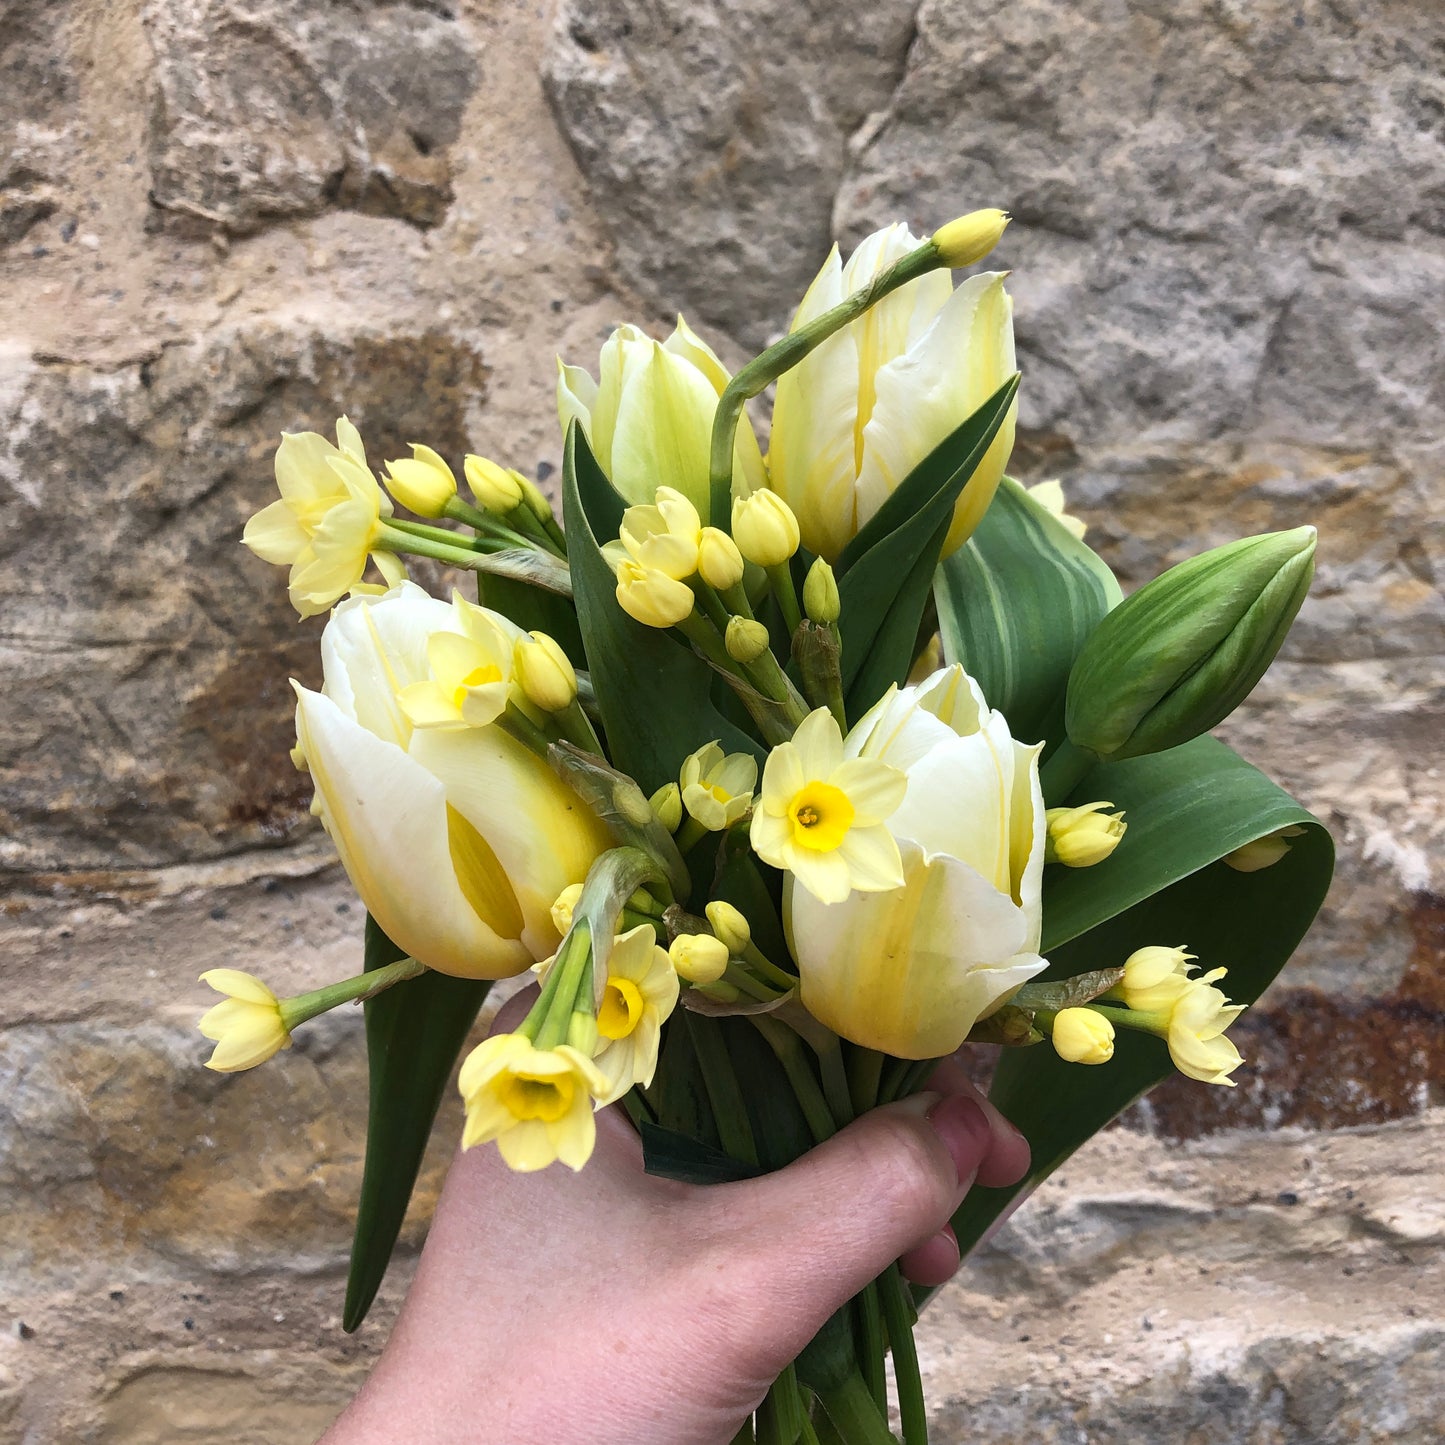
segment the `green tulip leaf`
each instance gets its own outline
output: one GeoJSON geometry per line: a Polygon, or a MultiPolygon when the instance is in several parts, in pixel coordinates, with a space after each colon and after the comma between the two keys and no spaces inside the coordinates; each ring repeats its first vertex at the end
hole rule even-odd
{"type": "Polygon", "coordinates": [[[957,499],[981,463],[1015,399],[1020,379],[1017,373],[915,467],[846,546],[835,568],[839,590],[843,685],[851,711],[870,706],[889,684],[906,678],[928,592],[957,499]]]}
{"type": "MultiPolygon", "coordinates": [[[[1087,870],[1049,866],[1045,876],[1043,950],[1051,964],[1043,979],[1060,979],[1120,965],[1133,950],[1149,944],[1186,945],[1204,968],[1227,967],[1226,992],[1236,1002],[1252,1004],[1283,967],[1307,931],[1326,895],[1333,869],[1333,842],[1319,821],[1220,741],[1205,736],[1166,752],[1097,767],[1084,778],[1070,800],[1076,803],[1106,798],[1125,811],[1129,830],[1110,860],[1087,870]],[[1290,826],[1304,829],[1277,863],[1256,873],[1239,872],[1220,860],[1245,844],[1290,826]]],[[[973,1189],[953,1221],[965,1255],[1018,1196],[1032,1190],[1117,1114],[1174,1071],[1164,1041],[1120,1029],[1114,1058],[1091,1068],[1062,1062],[1047,1043],[1002,1054],[990,1097],[1031,1142],[1032,1164],[1026,1180],[1008,1189],[973,1189]]]]}
{"type": "Polygon", "coordinates": [[[616,537],[624,505],[594,459],[585,435],[574,421],[569,431],[564,454],[563,505],[575,599],[590,672],[603,722],[610,760],[649,793],[677,778],[684,757],[716,738],[727,752],[745,751],[762,756],[760,745],[723,716],[711,701],[712,669],[666,630],[643,626],[625,613],[617,603],[615,577],[600,549],[602,543],[616,537]]]}
{"type": "Polygon", "coordinates": [[[1014,737],[1030,742],[1044,740],[1048,752],[1064,738],[1064,702],[1072,664],[1100,619],[1123,599],[1119,584],[1106,564],[1012,478],[1005,477],[984,519],[969,541],[939,566],[935,589],[944,655],[949,662],[958,662],[977,681],[990,706],[1004,713],[1014,737]]]}
{"type": "MultiPolygon", "coordinates": [[[[385,1274],[406,1213],[446,1082],[492,983],[429,971],[378,994],[364,1004],[369,1076],[369,1097],[366,1154],[353,1240],[342,1321],[345,1331],[355,1331],[365,1318],[385,1274]]],[[[368,914],[365,931],[365,970],[370,972],[406,957],[368,914]]]]}

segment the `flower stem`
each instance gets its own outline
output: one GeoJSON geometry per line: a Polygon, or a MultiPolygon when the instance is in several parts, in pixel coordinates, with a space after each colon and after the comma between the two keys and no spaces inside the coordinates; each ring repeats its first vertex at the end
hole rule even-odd
{"type": "Polygon", "coordinates": [[[861,1376],[851,1371],[837,1384],[825,1390],[820,1396],[836,1435],[849,1445],[898,1445],[861,1376]]]}
{"type": "Polygon", "coordinates": [[[1084,752],[1065,737],[1040,770],[1040,785],[1047,807],[1061,806],[1082,780],[1098,763],[1098,759],[1084,752]]]}
{"type": "Polygon", "coordinates": [[[818,1083],[803,1053],[802,1041],[792,1029],[768,1016],[754,1014],[749,1017],[782,1065],[815,1142],[820,1144],[837,1132],[837,1127],[818,1083]]]}
{"type": "Polygon", "coordinates": [[[789,563],[785,562],[766,568],[774,594],[779,604],[789,637],[795,633],[802,620],[802,615],[789,563]]]}
{"type": "Polygon", "coordinates": [[[343,1003],[366,1000],[397,984],[425,973],[425,967],[415,959],[407,957],[394,963],[307,993],[278,1001],[282,1021],[288,1032],[297,1026],[343,1003]]]}
{"type": "Polygon", "coordinates": [[[911,1295],[895,1263],[880,1277],[879,1284],[883,1314],[892,1354],[904,1445],[928,1445],[928,1422],[920,1372],[912,1330],[916,1318],[911,1295]]]}
{"type": "Polygon", "coordinates": [[[741,1091],[733,1065],[720,1033],[711,1020],[699,1020],[680,1009],[698,1058],[705,1088],[724,1151],[738,1161],[756,1166],[759,1159],[751,1126],[743,1105],[741,1091]]]}
{"type": "Polygon", "coordinates": [[[848,1065],[848,1075],[851,1100],[855,1113],[860,1114],[875,1106],[880,1100],[880,1085],[885,1056],[879,1051],[855,1045],[851,1050],[848,1065]]]}

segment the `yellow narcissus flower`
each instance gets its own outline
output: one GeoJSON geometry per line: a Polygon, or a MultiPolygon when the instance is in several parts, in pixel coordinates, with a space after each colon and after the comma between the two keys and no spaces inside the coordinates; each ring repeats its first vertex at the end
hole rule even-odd
{"type": "Polygon", "coordinates": [[[445,460],[433,448],[412,443],[413,458],[388,461],[386,465],[388,476],[387,488],[395,499],[417,515],[432,518],[442,517],[447,505],[457,494],[456,478],[445,460]]]}
{"type": "Polygon", "coordinates": [[[314,805],[362,902],[395,945],[426,966],[461,977],[509,977],[555,951],[561,938],[550,911],[561,890],[584,879],[592,862],[610,843],[602,823],[542,760],[497,725],[415,728],[399,700],[415,684],[432,680],[430,640],[438,633],[465,638],[464,612],[407,583],[379,599],[355,598],[337,607],[322,636],[324,687],[320,694],[298,686],[297,731],[316,791],[314,805]]]}
{"type": "Polygon", "coordinates": [[[217,1044],[206,1066],[216,1071],[229,1072],[251,1068],[267,1060],[280,1050],[291,1047],[292,1040],[277,997],[262,981],[240,970],[223,968],[209,970],[200,975],[200,980],[227,997],[209,1009],[200,1019],[198,1027],[203,1035],[217,1044]]]}
{"type": "Polygon", "coordinates": [[[698,511],[688,498],[671,487],[657,487],[655,503],[629,507],[624,513],[620,527],[620,540],[627,555],[644,568],[657,571],[674,580],[684,580],[697,572],[702,526],[698,511]]]}
{"type": "Polygon", "coordinates": [[[891,690],[850,730],[845,750],[849,757],[893,765],[905,775],[905,795],[885,826],[901,859],[900,885],[886,891],[855,893],[827,907],[810,892],[784,879],[784,923],[799,970],[802,1002],[823,1024],[856,1043],[904,1058],[938,1058],[958,1048],[975,1023],[1001,1006],[1023,983],[1047,967],[1040,954],[1045,826],[1036,747],[1013,741],[1002,713],[990,710],[976,684],[955,664],[918,685],[891,690]]]}
{"type": "Polygon", "coordinates": [[[661,1026],[675,1007],[679,993],[678,977],[666,950],[657,945],[655,932],[650,925],[640,925],[616,937],[607,965],[608,976],[597,1018],[600,1043],[593,1062],[608,1081],[608,1088],[597,1096],[599,1104],[609,1104],[621,1098],[635,1084],[645,1087],[651,1084],[657,1062],[661,1026]]]}
{"type": "Polygon", "coordinates": [[[855,891],[872,892],[900,887],[903,881],[898,846],[884,822],[901,803],[908,784],[903,772],[885,762],[856,756],[845,758],[841,730],[826,707],[813,711],[799,726],[791,740],[775,746],[766,759],[761,790],[751,826],[752,849],[766,861],[791,873],[802,888],[823,904],[839,904],[855,891]]]}
{"type": "Polygon", "coordinates": [[[337,447],[315,432],[284,434],[274,462],[280,497],[248,520],[242,542],[263,560],[290,567],[289,596],[302,618],[323,612],[360,582],[369,555],[391,585],[405,576],[401,563],[392,553],[374,549],[381,533],[381,519],[392,515],[392,506],[368,468],[359,432],[344,416],[337,421],[337,447]]]}
{"type": "MultiPolygon", "coordinates": [[[[615,330],[602,347],[597,380],[582,368],[558,362],[558,412],[563,432],[575,419],[587,436],[596,460],[621,496],[631,503],[650,503],[661,483],[684,493],[699,510],[708,511],[710,484],[709,454],[716,403],[731,377],[716,355],[679,317],[673,334],[664,343],[657,342],[629,324],[615,330]]],[[[754,431],[745,416],[738,428],[734,448],[734,490],[744,494],[764,484],[764,468],[754,431]]]]}
{"type": "Polygon", "coordinates": [[[695,600],[692,590],[683,582],[670,577],[662,571],[646,567],[628,558],[616,566],[616,598],[622,609],[635,620],[647,626],[666,628],[676,625],[692,614],[695,600]]]}
{"type": "Polygon", "coordinates": [[[1124,977],[1110,993],[1122,999],[1131,1010],[1153,1013],[1167,1013],[1188,985],[1195,956],[1180,948],[1161,946],[1147,946],[1133,952],[1124,962],[1124,977]]]}
{"type": "Polygon", "coordinates": [[[750,809],[757,778],[757,761],[748,753],[725,754],[714,740],[684,759],[680,772],[682,802],[688,813],[709,831],[723,831],[741,820],[750,809]]]}
{"type": "Polygon", "coordinates": [[[578,1171],[589,1159],[595,1143],[593,1101],[610,1087],[607,1079],[589,1057],[567,1044],[540,1050],[521,1033],[492,1036],[474,1048],[462,1065],[457,1083],[467,1109],[462,1148],[495,1140],[506,1163],[519,1173],[539,1170],[558,1160],[578,1171]]]}
{"type": "Polygon", "coordinates": [[[1113,806],[1109,801],[1097,801],[1085,805],[1049,809],[1046,814],[1048,837],[1046,860],[1074,868],[1094,866],[1111,856],[1127,830],[1123,813],[1107,814],[1102,811],[1113,806]]]}
{"type": "Polygon", "coordinates": [[[512,693],[516,649],[524,633],[506,616],[469,602],[459,594],[453,594],[455,631],[442,630],[431,633],[425,642],[429,677],[399,688],[396,695],[401,710],[413,727],[454,729],[489,725],[502,714],[512,693]]]}
{"type": "MultiPolygon", "coordinates": [[[[978,273],[954,290],[948,270],[936,270],[904,285],[827,340],[778,380],[768,460],[770,484],[791,506],[801,524],[803,544],[831,562],[913,468],[993,394],[1016,371],[1010,298],[1004,289],[1005,273],[978,273]]],[[[844,267],[836,246],[802,300],[791,326],[794,332],[845,299],[919,244],[901,223],[872,234],[860,244],[844,267]]],[[[944,550],[946,556],[971,535],[992,500],[1013,446],[1016,403],[959,499],[944,550]]]]}
{"type": "Polygon", "coordinates": [[[1213,985],[1226,974],[1226,969],[1218,968],[1187,982],[1169,1010],[1166,1038],[1172,1061],[1181,1072],[1199,1081],[1232,1087],[1235,1083],[1227,1076],[1244,1062],[1234,1043],[1225,1036],[1225,1031],[1244,1010],[1244,1005],[1231,1005],[1223,992],[1213,985]]]}
{"type": "Polygon", "coordinates": [[[1061,1058],[1068,1062],[1092,1065],[1103,1064],[1113,1057],[1115,1033],[1109,1020],[1094,1010],[1083,1006],[1061,1010],[1054,1019],[1051,1036],[1054,1047],[1061,1058]]]}

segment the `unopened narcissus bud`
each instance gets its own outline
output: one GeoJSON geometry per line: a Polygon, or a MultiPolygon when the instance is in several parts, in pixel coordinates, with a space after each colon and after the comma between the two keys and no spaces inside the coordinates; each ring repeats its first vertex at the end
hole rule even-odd
{"type": "Polygon", "coordinates": [[[200,975],[200,980],[227,997],[204,1013],[199,1023],[200,1033],[217,1044],[206,1067],[223,1072],[240,1071],[260,1064],[293,1043],[277,997],[262,981],[240,970],[222,968],[209,970],[200,975]]]}
{"type": "Polygon", "coordinates": [[[729,619],[725,634],[725,647],[730,659],[745,664],[754,661],[768,648],[770,639],[767,626],[755,620],[734,616],[729,619]]]}
{"type": "Polygon", "coordinates": [[[1046,860],[1075,868],[1094,866],[1108,858],[1116,849],[1126,830],[1123,812],[1107,814],[1102,811],[1113,806],[1109,801],[1099,801],[1080,806],[1049,809],[1046,814],[1048,833],[1046,860]]]}
{"type": "Polygon", "coordinates": [[[785,500],[769,488],[760,488],[747,497],[735,497],[732,506],[731,531],[740,552],[748,561],[765,568],[779,565],[789,560],[798,549],[800,542],[799,523],[785,500]]]}
{"type": "Polygon", "coordinates": [[[821,556],[815,560],[809,570],[804,583],[803,596],[804,610],[811,621],[823,625],[835,623],[840,616],[840,597],[833,569],[821,556]]]}
{"type": "Polygon", "coordinates": [[[628,615],[647,626],[665,628],[674,626],[692,614],[695,599],[693,592],[686,584],[655,569],[647,568],[630,559],[621,562],[616,569],[616,595],[619,604],[628,615]]]}
{"type": "Polygon", "coordinates": [[[1107,1063],[1114,1053],[1114,1029],[1109,1020],[1094,1010],[1084,1007],[1062,1009],[1055,1017],[1052,1028],[1052,1042],[1059,1056],[1067,1062],[1094,1065],[1107,1063]]]}
{"type": "Polygon", "coordinates": [[[419,516],[434,518],[441,517],[448,503],[457,495],[457,485],[455,477],[445,460],[430,447],[412,443],[413,458],[387,461],[387,488],[394,499],[419,516]]]}
{"type": "Polygon", "coordinates": [[[951,269],[972,266],[988,255],[998,244],[1011,218],[1007,212],[997,208],[987,208],[975,211],[949,222],[934,232],[931,239],[943,264],[951,269]]]}
{"type": "Polygon", "coordinates": [[[569,886],[561,892],[551,906],[550,914],[559,936],[564,936],[571,930],[575,908],[582,895],[584,884],[576,883],[569,886]]]}
{"type": "Polygon", "coordinates": [[[679,976],[694,984],[709,985],[720,979],[726,970],[730,958],[728,946],[712,934],[682,934],[673,940],[668,951],[673,966],[679,976]]]}
{"type": "Polygon", "coordinates": [[[475,454],[468,454],[464,460],[464,473],[478,506],[491,513],[504,516],[517,508],[524,499],[522,485],[517,475],[488,459],[475,454]]]}
{"type": "Polygon", "coordinates": [[[1129,955],[1124,964],[1124,978],[1111,992],[1123,1000],[1130,1009],[1144,1012],[1159,1013],[1168,1011],[1187,986],[1195,957],[1182,948],[1162,946],[1146,946],[1129,955]]]}
{"type": "Polygon", "coordinates": [[[1289,826],[1257,839],[1225,855],[1222,861],[1233,870],[1243,873],[1251,873],[1264,870],[1278,862],[1290,851],[1290,840],[1304,834],[1304,828],[1297,826],[1289,826]]]}
{"type": "MultiPolygon", "coordinates": [[[[560,936],[549,911],[564,887],[581,880],[610,839],[600,820],[546,763],[494,722],[473,727],[456,707],[435,726],[416,726],[398,700],[430,680],[438,635],[466,637],[469,614],[407,583],[378,598],[356,598],[337,607],[322,636],[323,692],[298,687],[297,731],[316,791],[315,806],[365,907],[396,946],[426,966],[462,977],[497,978],[514,975],[555,950],[560,936]]],[[[499,631],[514,625],[491,614],[499,631]]]]}
{"type": "Polygon", "coordinates": [[[574,667],[556,640],[538,630],[517,639],[514,650],[514,677],[529,702],[544,712],[559,713],[570,707],[577,695],[577,679],[574,667]]]}
{"type": "Polygon", "coordinates": [[[715,900],[706,905],[705,914],[718,939],[724,943],[731,954],[741,956],[751,941],[751,930],[747,919],[735,906],[722,900],[715,900]]]}
{"type": "Polygon", "coordinates": [[[649,800],[651,809],[660,822],[671,832],[675,832],[682,822],[683,808],[680,786],[675,782],[670,782],[657,790],[649,800]]]}
{"type": "Polygon", "coordinates": [[[1245,699],[1272,661],[1307,594],[1314,569],[1316,529],[1305,527],[1243,539],[1186,560],[1147,584],[1104,617],[1083,648],[1070,673],[1066,702],[1066,727],[1071,743],[1101,759],[1119,760],[1174,748],[1217,725],[1245,699]]]}
{"type": "Polygon", "coordinates": [[[744,560],[732,536],[718,528],[706,527],[701,530],[698,551],[697,570],[704,582],[721,593],[739,584],[744,574],[744,560]]]}

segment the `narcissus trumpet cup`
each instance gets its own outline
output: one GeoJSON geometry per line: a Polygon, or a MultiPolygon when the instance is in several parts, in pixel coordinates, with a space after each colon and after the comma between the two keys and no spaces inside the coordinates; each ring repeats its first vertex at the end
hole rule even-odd
{"type": "Polygon", "coordinates": [[[498,978],[516,973],[555,950],[560,939],[550,909],[564,887],[583,880],[594,857],[609,845],[602,824],[542,760],[496,725],[415,728],[398,697],[414,685],[433,680],[429,646],[435,636],[466,636],[457,610],[408,583],[379,598],[355,598],[336,609],[321,639],[325,685],[319,694],[298,686],[297,737],[317,791],[314,804],[362,901],[391,940],[427,967],[462,976],[498,978]]]}
{"type": "Polygon", "coordinates": [[[904,772],[907,791],[885,824],[901,856],[903,883],[891,890],[851,894],[831,905],[785,879],[785,926],[800,970],[802,1001],[814,1016],[851,1041],[904,1058],[936,1058],[957,1049],[973,1026],[1047,965],[1038,952],[1042,925],[1041,886],[1045,846],[1045,818],[1037,770],[1038,748],[1013,741],[1002,713],[990,711],[977,685],[956,664],[915,686],[891,690],[848,734],[847,755],[887,763],[904,772]]]}

